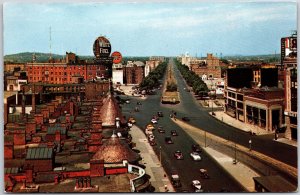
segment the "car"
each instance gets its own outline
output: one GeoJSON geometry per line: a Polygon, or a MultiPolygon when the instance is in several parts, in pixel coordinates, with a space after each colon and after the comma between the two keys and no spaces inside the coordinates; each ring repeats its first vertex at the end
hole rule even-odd
{"type": "Polygon", "coordinates": [[[201,159],[201,155],[200,157],[199,153],[195,152],[191,152],[190,154],[191,158],[195,161],[200,161],[201,159]]]}
{"type": "Polygon", "coordinates": [[[178,134],[176,130],[171,130],[171,135],[174,136],[178,136],[178,134]]]}
{"type": "Polygon", "coordinates": [[[165,131],[162,126],[159,126],[157,129],[159,133],[165,133],[165,131]]]}
{"type": "Polygon", "coordinates": [[[142,103],[138,101],[137,104],[138,105],[142,105],[142,103]]]}
{"type": "Polygon", "coordinates": [[[182,117],[182,120],[188,122],[191,120],[187,117],[182,117]]]}
{"type": "Polygon", "coordinates": [[[172,173],[171,178],[171,182],[174,187],[178,188],[182,186],[181,183],[179,176],[177,173],[172,173]]]}
{"type": "Polygon", "coordinates": [[[148,136],[148,140],[151,141],[153,141],[155,137],[153,134],[149,134],[148,136]]]}
{"type": "Polygon", "coordinates": [[[128,121],[128,126],[129,128],[133,126],[133,124],[129,122],[128,121]]]}
{"type": "Polygon", "coordinates": [[[157,124],[157,120],[153,118],[151,119],[151,123],[156,124],[157,124]]]}
{"type": "Polygon", "coordinates": [[[181,151],[177,150],[176,152],[175,150],[174,157],[178,160],[180,160],[184,159],[183,153],[181,151]]]}
{"type": "Polygon", "coordinates": [[[173,142],[171,138],[172,137],[165,137],[165,142],[168,144],[173,144],[173,142]]]}
{"type": "Polygon", "coordinates": [[[126,104],[130,104],[130,100],[126,100],[125,102],[126,104]]]}
{"type": "Polygon", "coordinates": [[[203,192],[203,190],[201,184],[199,180],[193,180],[192,183],[193,188],[194,186],[195,192],[203,192]]]}
{"type": "Polygon", "coordinates": [[[155,140],[151,140],[153,141],[149,141],[150,145],[152,146],[156,145],[156,144],[155,140]]]}
{"type": "Polygon", "coordinates": [[[157,113],[158,117],[163,117],[163,112],[162,111],[158,111],[157,113]]]}
{"type": "Polygon", "coordinates": [[[155,130],[155,128],[152,124],[148,124],[146,127],[146,129],[151,130],[155,130]]]}
{"type": "Polygon", "coordinates": [[[201,178],[205,179],[209,179],[210,178],[206,169],[200,169],[200,174],[201,178]]]}
{"type": "Polygon", "coordinates": [[[200,144],[193,144],[192,147],[192,151],[197,153],[201,153],[202,151],[199,145],[200,144]]]}
{"type": "Polygon", "coordinates": [[[136,120],[132,117],[131,116],[128,120],[129,123],[135,124],[136,122],[136,120]]]}

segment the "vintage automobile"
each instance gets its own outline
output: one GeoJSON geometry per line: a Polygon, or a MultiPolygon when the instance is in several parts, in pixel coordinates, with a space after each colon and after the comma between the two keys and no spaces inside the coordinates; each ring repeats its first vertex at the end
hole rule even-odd
{"type": "Polygon", "coordinates": [[[201,178],[205,179],[209,179],[210,178],[206,169],[200,169],[200,174],[201,178]]]}

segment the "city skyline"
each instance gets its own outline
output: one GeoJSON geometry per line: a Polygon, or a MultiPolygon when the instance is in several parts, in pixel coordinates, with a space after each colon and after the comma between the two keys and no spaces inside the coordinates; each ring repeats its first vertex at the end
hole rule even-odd
{"type": "Polygon", "coordinates": [[[3,12],[4,24],[4,55],[26,52],[37,52],[50,53],[50,26],[51,28],[51,53],[58,54],[63,54],[67,51],[74,52],[79,55],[94,55],[91,46],[97,36],[104,35],[109,39],[112,45],[112,51],[119,51],[125,56],[147,56],[156,55],[175,56],[187,52],[191,55],[204,56],[208,53],[216,53],[226,55],[258,55],[280,53],[280,37],[291,35],[291,30],[296,30],[297,26],[296,7],[296,2],[279,2],[215,3],[194,2],[185,4],[179,3],[62,3],[48,4],[26,3],[5,3],[3,12]]]}

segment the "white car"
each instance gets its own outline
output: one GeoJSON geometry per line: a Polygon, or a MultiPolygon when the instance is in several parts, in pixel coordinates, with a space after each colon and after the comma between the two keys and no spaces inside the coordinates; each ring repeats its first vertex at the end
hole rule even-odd
{"type": "Polygon", "coordinates": [[[200,161],[201,160],[201,156],[196,152],[191,152],[190,154],[191,158],[195,161],[200,161]]]}
{"type": "Polygon", "coordinates": [[[151,123],[156,124],[157,124],[157,120],[155,119],[151,119],[151,123]]]}
{"type": "Polygon", "coordinates": [[[155,137],[153,134],[152,134],[148,135],[148,137],[149,141],[153,141],[155,137]]]}
{"type": "Polygon", "coordinates": [[[192,182],[192,186],[195,188],[195,192],[203,192],[203,190],[201,184],[199,180],[193,180],[192,182]]]}

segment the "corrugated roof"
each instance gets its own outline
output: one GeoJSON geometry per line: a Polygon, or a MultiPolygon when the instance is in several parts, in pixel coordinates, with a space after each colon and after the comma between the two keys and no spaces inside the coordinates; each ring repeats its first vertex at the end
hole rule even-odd
{"type": "Polygon", "coordinates": [[[47,134],[52,134],[50,135],[55,134],[56,131],[60,131],[61,134],[64,135],[66,134],[66,127],[61,127],[63,126],[54,125],[56,126],[51,126],[47,128],[47,134]]]}
{"type": "Polygon", "coordinates": [[[38,147],[36,148],[29,148],[27,152],[26,157],[27,160],[38,159],[51,159],[53,155],[53,149],[51,148],[42,147],[38,147]]]}
{"type": "Polygon", "coordinates": [[[18,167],[15,167],[11,168],[5,168],[4,170],[5,174],[14,174],[19,173],[19,168],[18,167]]]}

